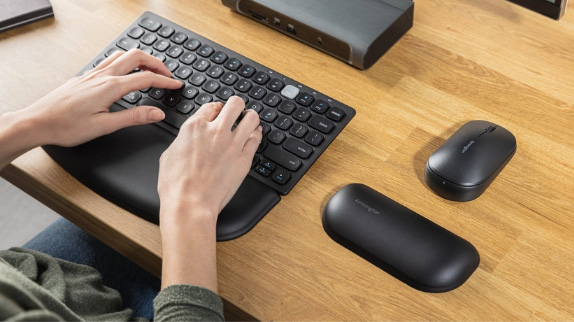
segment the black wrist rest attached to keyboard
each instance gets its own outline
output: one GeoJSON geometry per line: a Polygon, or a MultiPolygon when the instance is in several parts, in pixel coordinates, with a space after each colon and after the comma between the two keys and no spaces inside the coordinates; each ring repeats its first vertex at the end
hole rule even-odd
{"type": "Polygon", "coordinates": [[[112,112],[140,105],[153,105],[163,110],[166,116],[162,122],[124,129],[73,148],[45,146],[45,151],[68,172],[82,183],[102,196],[136,215],[158,224],[160,203],[157,191],[159,159],[178,134],[180,126],[204,104],[213,101],[224,102],[233,95],[241,97],[246,103],[246,109],[253,109],[259,114],[263,131],[263,139],[254,157],[251,170],[235,195],[219,216],[217,226],[217,237],[219,241],[233,239],[245,234],[280,201],[280,195],[287,195],[356,114],[354,109],[267,67],[151,12],[145,12],[133,22],[78,73],[80,75],[96,66],[116,51],[126,51],[137,48],[161,60],[168,69],[173,72],[173,77],[182,81],[186,85],[180,90],[149,88],[129,93],[110,107],[112,112]]]}
{"type": "MultiPolygon", "coordinates": [[[[78,180],[98,194],[123,208],[155,224],[159,224],[159,212],[160,202],[157,190],[157,184],[159,169],[159,158],[174,140],[175,136],[152,124],[126,128],[73,148],[66,148],[55,146],[43,146],[44,150],[59,164],[78,180]]],[[[247,176],[237,192],[218,217],[217,230],[217,240],[222,241],[236,238],[246,233],[280,201],[280,195],[259,181],[247,176]]],[[[118,107],[111,110],[124,108],[118,107]]]]}

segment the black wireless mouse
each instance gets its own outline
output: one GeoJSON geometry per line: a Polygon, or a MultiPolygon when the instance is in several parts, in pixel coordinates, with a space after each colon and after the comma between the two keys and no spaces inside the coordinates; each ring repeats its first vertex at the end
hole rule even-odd
{"type": "Polygon", "coordinates": [[[487,121],[478,120],[468,122],[458,130],[440,147],[430,156],[425,168],[425,180],[427,185],[441,197],[455,201],[470,201],[480,196],[487,188],[510,160],[515,153],[517,145],[514,135],[503,127],[487,121]]]}
{"type": "Polygon", "coordinates": [[[322,217],[323,227],[329,236],[338,243],[415,289],[427,292],[445,292],[457,288],[467,280],[479,265],[480,259],[477,250],[471,243],[365,185],[356,183],[345,186],[332,196],[326,205],[322,217]]]}

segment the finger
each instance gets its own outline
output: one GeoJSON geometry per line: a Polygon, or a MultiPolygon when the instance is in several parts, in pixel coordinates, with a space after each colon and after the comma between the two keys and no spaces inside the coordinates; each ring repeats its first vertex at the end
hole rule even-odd
{"type": "Polygon", "coordinates": [[[244,100],[237,96],[231,96],[223,108],[221,112],[217,118],[217,121],[222,123],[222,126],[231,129],[234,124],[240,116],[244,110],[245,106],[244,100]]]}
{"type": "Polygon", "coordinates": [[[253,157],[255,154],[262,140],[262,128],[261,126],[257,126],[257,127],[251,134],[248,138],[243,148],[243,152],[247,154],[248,156],[253,157]]]}
{"type": "Polygon", "coordinates": [[[128,75],[120,76],[116,76],[119,84],[114,90],[118,91],[119,96],[122,96],[129,92],[150,87],[170,89],[179,89],[184,85],[181,81],[148,71],[143,71],[128,75]]]}
{"type": "Polygon", "coordinates": [[[105,59],[93,69],[92,70],[94,71],[101,70],[105,68],[115,61],[117,59],[122,56],[125,52],[121,50],[120,50],[113,53],[105,59]]]}
{"type": "Polygon", "coordinates": [[[155,107],[142,105],[132,108],[112,113],[100,113],[97,118],[95,118],[96,125],[100,127],[105,134],[114,132],[120,129],[131,126],[153,123],[163,120],[165,116],[164,112],[155,107]]]}
{"type": "Polygon", "coordinates": [[[245,114],[242,119],[234,130],[234,133],[240,142],[245,142],[253,132],[260,124],[260,120],[259,116],[256,111],[250,109],[246,111],[245,110],[245,114]]]}
{"type": "Polygon", "coordinates": [[[131,49],[113,62],[108,67],[109,72],[113,75],[125,75],[138,68],[151,71],[171,78],[171,73],[163,63],[157,58],[137,49],[131,49]]]}
{"type": "Polygon", "coordinates": [[[220,113],[223,107],[223,103],[219,102],[210,102],[212,103],[207,103],[201,106],[198,110],[192,117],[199,118],[206,120],[210,122],[214,121],[216,118],[220,113]]]}

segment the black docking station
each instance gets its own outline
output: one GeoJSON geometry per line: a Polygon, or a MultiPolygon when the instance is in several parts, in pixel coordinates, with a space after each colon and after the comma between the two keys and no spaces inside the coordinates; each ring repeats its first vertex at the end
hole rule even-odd
{"type": "Polygon", "coordinates": [[[359,69],[368,69],[404,35],[413,26],[414,4],[411,0],[305,0],[222,0],[223,4],[234,11],[246,16],[282,33],[346,62],[359,69]]]}

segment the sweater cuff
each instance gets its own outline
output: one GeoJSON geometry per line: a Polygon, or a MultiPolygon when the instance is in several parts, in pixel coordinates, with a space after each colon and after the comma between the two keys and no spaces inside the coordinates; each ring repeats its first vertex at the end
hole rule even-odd
{"type": "Polygon", "coordinates": [[[164,289],[158,294],[154,300],[154,321],[188,321],[192,320],[215,321],[219,320],[224,321],[222,300],[217,294],[208,289],[191,285],[178,284],[169,286],[164,289]]]}

